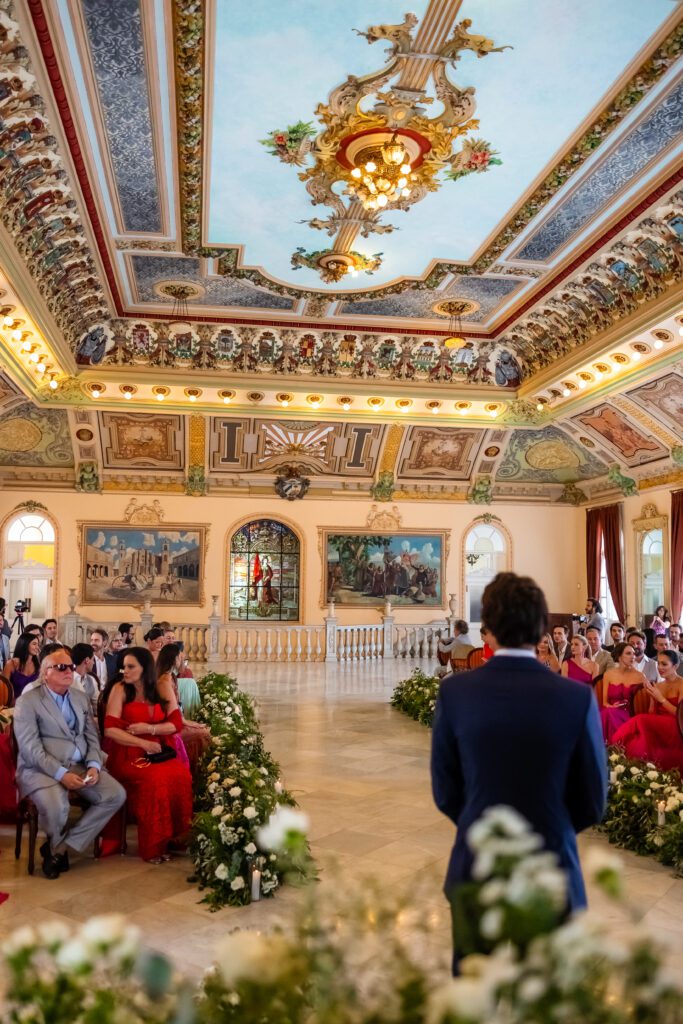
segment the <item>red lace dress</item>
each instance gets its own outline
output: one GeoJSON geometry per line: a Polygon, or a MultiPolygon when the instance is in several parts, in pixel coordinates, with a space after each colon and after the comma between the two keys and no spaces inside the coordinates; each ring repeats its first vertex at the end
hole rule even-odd
{"type": "MultiPolygon", "coordinates": [[[[651,761],[664,770],[678,769],[683,776],[683,740],[679,732],[676,716],[667,711],[657,704],[653,712],[639,714],[630,719],[614,733],[611,743],[624,747],[627,757],[651,761]]],[[[669,702],[677,705],[678,701],[674,698],[668,698],[669,702]]]]}
{"type": "MultiPolygon", "coordinates": [[[[192,786],[189,768],[179,758],[156,764],[140,764],[145,752],[138,747],[124,745],[106,737],[102,745],[108,754],[107,769],[126,789],[128,814],[137,820],[139,854],[145,861],[165,854],[170,841],[181,839],[189,829],[192,815],[192,786]]],[[[180,713],[176,710],[167,718],[160,704],[151,705],[137,700],[124,704],[121,719],[111,716],[105,716],[104,729],[116,727],[125,730],[133,723],[161,724],[167,720],[182,728],[180,713]]],[[[108,854],[120,849],[120,819],[117,825],[115,816],[104,831],[103,853],[108,854]]],[[[164,744],[173,745],[173,736],[150,737],[164,744]]]]}

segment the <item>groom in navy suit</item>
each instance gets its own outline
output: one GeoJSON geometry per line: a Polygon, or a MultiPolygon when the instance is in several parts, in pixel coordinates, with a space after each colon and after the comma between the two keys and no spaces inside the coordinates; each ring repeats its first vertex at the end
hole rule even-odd
{"type": "MultiPolygon", "coordinates": [[[[495,639],[495,656],[475,670],[445,678],[441,686],[435,712],[432,746],[432,781],[435,803],[458,827],[446,877],[445,894],[450,897],[459,884],[470,879],[473,856],[467,842],[467,831],[489,806],[508,805],[516,809],[543,838],[546,850],[554,851],[567,875],[570,911],[586,906],[586,897],[576,844],[576,833],[600,821],[606,808],[607,764],[598,708],[589,685],[568,680],[550,671],[535,658],[536,645],[547,630],[548,609],[543,593],[532,579],[501,572],[485,589],[482,602],[482,623],[495,639]]],[[[454,966],[457,972],[458,957],[456,928],[454,966]]]]}

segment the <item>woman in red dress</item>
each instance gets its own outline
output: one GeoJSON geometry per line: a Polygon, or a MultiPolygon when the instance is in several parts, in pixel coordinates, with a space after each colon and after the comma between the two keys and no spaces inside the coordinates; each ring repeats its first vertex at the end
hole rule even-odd
{"type": "Polygon", "coordinates": [[[599,673],[599,669],[596,663],[589,657],[589,644],[584,636],[577,634],[570,640],[571,657],[561,664],[561,675],[572,680],[592,685],[594,679],[599,673]]]}
{"type": "Polygon", "coordinates": [[[646,680],[643,687],[650,693],[650,706],[648,712],[636,715],[627,722],[613,735],[612,742],[616,745],[623,746],[628,757],[652,761],[664,770],[678,769],[683,776],[683,742],[677,724],[677,707],[683,696],[683,678],[677,675],[680,655],[672,649],[658,654],[658,667],[661,680],[656,685],[646,680]]]}
{"type": "MultiPolygon", "coordinates": [[[[171,841],[180,840],[189,829],[192,815],[192,788],[189,768],[178,757],[159,763],[149,763],[145,755],[158,753],[166,746],[171,746],[171,738],[182,729],[182,719],[173,694],[165,701],[158,691],[154,662],[149,650],[134,647],[126,650],[123,662],[123,682],[113,685],[108,699],[104,724],[105,736],[104,746],[109,756],[106,768],[126,788],[128,809],[138,822],[138,845],[140,857],[155,864],[169,859],[168,846],[171,841]]],[[[108,827],[104,837],[111,838],[112,830],[108,827]]],[[[111,852],[111,845],[106,843],[106,852],[111,852]]]]}
{"type": "Polygon", "coordinates": [[[600,709],[600,713],[605,741],[608,745],[613,744],[617,733],[630,720],[630,700],[632,689],[643,687],[646,682],[645,675],[635,668],[635,650],[628,642],[615,645],[612,655],[615,665],[603,674],[603,705],[600,709]]]}

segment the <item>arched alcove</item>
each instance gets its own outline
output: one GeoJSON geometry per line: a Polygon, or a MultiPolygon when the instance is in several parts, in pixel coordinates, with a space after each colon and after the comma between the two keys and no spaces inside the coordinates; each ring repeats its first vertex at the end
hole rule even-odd
{"type": "Polygon", "coordinates": [[[54,614],[54,594],[57,552],[57,537],[54,523],[42,509],[16,509],[6,520],[2,531],[3,573],[2,593],[7,603],[7,616],[11,625],[14,620],[19,602],[28,602],[31,610],[24,615],[24,624],[30,620],[41,621],[54,614]]]}
{"type": "Polygon", "coordinates": [[[463,617],[476,629],[481,625],[481,601],[484,589],[498,572],[510,570],[512,566],[512,544],[510,534],[500,520],[492,516],[484,516],[471,522],[464,533],[462,547],[462,569],[463,617]]]}

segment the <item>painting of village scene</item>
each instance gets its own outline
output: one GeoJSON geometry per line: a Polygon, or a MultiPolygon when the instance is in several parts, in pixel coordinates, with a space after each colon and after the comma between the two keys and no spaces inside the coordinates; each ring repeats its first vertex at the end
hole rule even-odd
{"type": "Polygon", "coordinates": [[[201,601],[201,588],[206,527],[143,527],[135,528],[113,524],[100,525],[82,524],[82,604],[110,603],[135,604],[149,600],[156,604],[199,605],[201,601]]]}
{"type": "Polygon", "coordinates": [[[397,606],[443,607],[443,583],[445,567],[445,533],[400,532],[394,533],[347,532],[343,533],[323,531],[323,549],[326,553],[324,587],[325,600],[345,605],[362,607],[383,605],[387,599],[397,606]]]}

